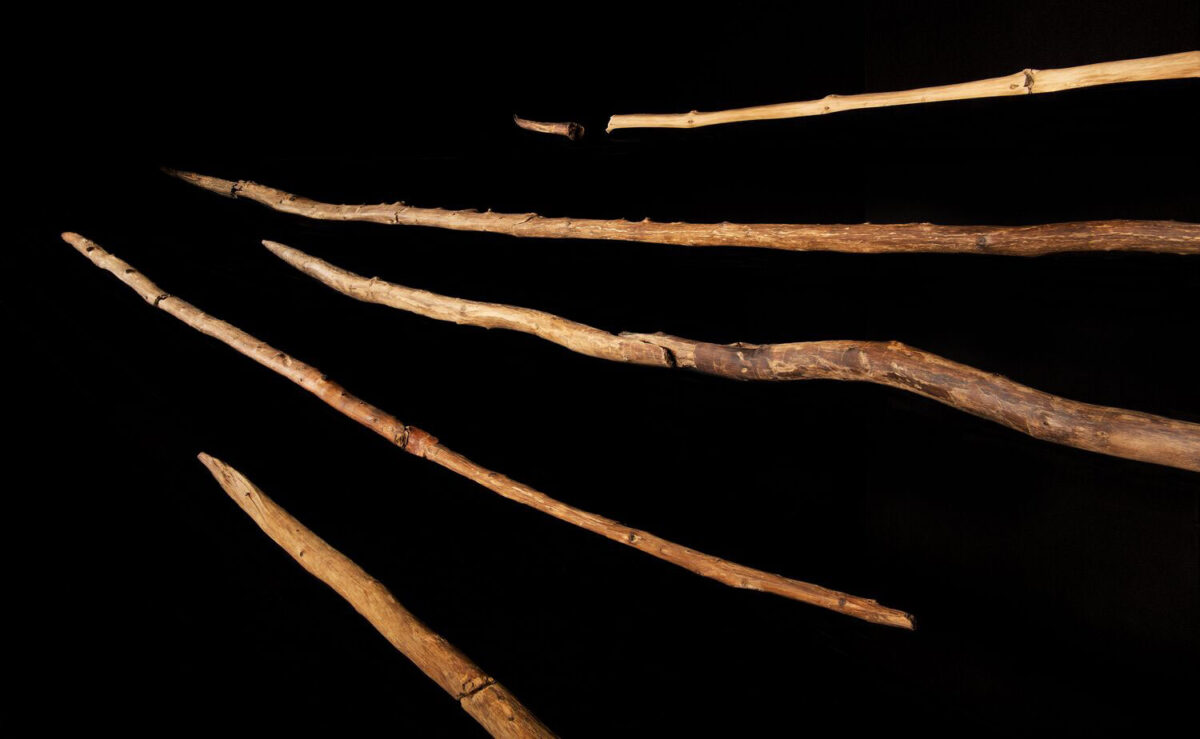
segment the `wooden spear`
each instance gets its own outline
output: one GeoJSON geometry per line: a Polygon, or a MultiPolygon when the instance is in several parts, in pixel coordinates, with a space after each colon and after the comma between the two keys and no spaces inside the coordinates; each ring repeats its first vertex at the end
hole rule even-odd
{"type": "Polygon", "coordinates": [[[232,466],[201,452],[198,457],[225,491],[258,526],[306,570],[338,593],[398,650],[459,703],[461,707],[494,737],[532,738],[556,736],[513,695],[456,648],[422,622],[395,599],[391,592],[352,561],[299,522],[232,466]]]}
{"type": "Polygon", "coordinates": [[[405,451],[434,462],[509,499],[724,584],[734,587],[769,592],[874,623],[910,629],[914,626],[910,615],[866,599],[733,563],[708,554],[698,552],[608,518],[567,505],[543,493],[476,464],[439,443],[435,437],[355,397],[313,367],[291,357],[230,324],[220,320],[167,293],[135,269],[79,234],[65,233],[61,237],[99,267],[113,274],[148,302],[204,334],[217,339],[264,366],[288,378],[348,417],[352,418],[405,451]]]}
{"type": "Polygon", "coordinates": [[[1031,256],[1074,251],[1121,251],[1200,254],[1200,224],[1160,221],[1114,220],[1020,226],[949,226],[924,223],[832,225],[768,224],[705,224],[543,217],[534,213],[516,214],[411,207],[404,204],[352,205],[322,203],[248,181],[235,181],[169,169],[164,171],[182,180],[227,197],[252,200],[275,210],[320,220],[355,221],[497,233],[521,237],[598,239],[692,246],[739,246],[801,251],[819,250],[858,253],[962,253],[1031,256]]]}
{"type": "Polygon", "coordinates": [[[912,392],[1044,440],[1119,457],[1200,471],[1200,425],[1149,414],[1067,400],[896,342],[847,341],[843,340],[760,345],[746,344],[719,345],[660,334],[623,333],[616,335],[540,311],[507,305],[464,300],[363,277],[278,242],[264,241],[264,246],[287,263],[340,292],[362,301],[382,304],[435,319],[488,328],[503,328],[535,335],[579,353],[608,360],[661,367],[682,367],[723,377],[742,380],[786,380],[827,379],[871,382],[912,392]]]}
{"type": "Polygon", "coordinates": [[[1118,83],[1200,77],[1200,50],[1173,54],[1048,70],[1026,69],[1004,77],[902,91],[869,93],[845,96],[829,95],[821,99],[709,112],[692,111],[685,114],[628,114],[611,116],[607,132],[625,128],[693,128],[746,121],[795,118],[862,109],[967,99],[1036,94],[1118,83]]]}

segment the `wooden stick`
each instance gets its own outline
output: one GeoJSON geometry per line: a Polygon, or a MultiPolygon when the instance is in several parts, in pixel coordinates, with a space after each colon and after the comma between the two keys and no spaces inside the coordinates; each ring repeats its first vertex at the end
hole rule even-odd
{"type": "Polygon", "coordinates": [[[352,561],[299,522],[232,466],[201,452],[198,457],[225,491],[258,526],[306,570],[338,593],[381,634],[427,676],[458,701],[461,707],[494,737],[555,737],[553,733],[513,695],[456,648],[422,622],[395,599],[391,592],[352,561]]]}
{"type": "Polygon", "coordinates": [[[544,312],[500,304],[464,300],[363,277],[277,242],[263,241],[265,246],[284,261],[332,288],[358,300],[385,305],[435,319],[490,328],[503,328],[532,334],[587,356],[649,366],[686,368],[723,377],[742,380],[790,380],[823,379],[865,381],[912,392],[1044,440],[1114,456],[1200,471],[1200,425],[1159,416],[1067,400],[896,342],[828,341],[759,345],[745,344],[720,345],[658,334],[623,333],[615,335],[544,312]]]}
{"type": "Polygon", "coordinates": [[[583,126],[574,122],[543,122],[524,119],[514,114],[513,119],[518,127],[534,132],[565,136],[575,142],[584,136],[585,130],[583,126]]]}
{"type": "Polygon", "coordinates": [[[685,114],[628,114],[611,116],[607,132],[625,128],[691,128],[747,121],[795,118],[862,109],[956,100],[1047,93],[1117,83],[1200,77],[1200,50],[1174,54],[1048,70],[1026,69],[1008,76],[948,85],[893,92],[868,93],[845,96],[829,95],[822,99],[708,112],[691,111],[685,114]]]}
{"type": "Polygon", "coordinates": [[[278,211],[320,220],[373,222],[390,225],[407,225],[508,234],[517,237],[598,239],[692,246],[740,246],[800,251],[817,250],[857,253],[961,253],[1033,256],[1062,252],[1119,250],[1200,255],[1200,224],[1159,221],[1114,220],[1022,226],[948,226],[923,223],[905,224],[809,225],[787,224],[703,224],[543,217],[533,213],[515,214],[410,207],[404,204],[350,205],[322,203],[248,181],[235,181],[167,169],[168,174],[226,197],[252,200],[278,211]]]}
{"type": "Polygon", "coordinates": [[[912,629],[912,618],[907,614],[870,600],[732,563],[679,545],[649,533],[563,503],[536,490],[483,467],[441,445],[436,438],[355,397],[316,369],[274,348],[230,324],[220,320],[167,293],[129,265],[79,234],[63,233],[63,238],[97,266],[113,274],[149,302],[204,334],[220,340],[251,359],[295,382],[334,408],[372,430],[405,451],[434,462],[482,485],[499,495],[729,586],[773,593],[878,624],[912,629]]]}

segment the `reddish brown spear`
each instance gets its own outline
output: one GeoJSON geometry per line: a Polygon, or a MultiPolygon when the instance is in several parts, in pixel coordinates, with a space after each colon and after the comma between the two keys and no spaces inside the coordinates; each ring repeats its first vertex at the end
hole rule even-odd
{"type": "Polygon", "coordinates": [[[369,428],[406,452],[428,459],[504,497],[729,586],[773,593],[874,623],[912,629],[912,618],[907,614],[866,599],[740,565],[678,545],[650,533],[574,507],[481,466],[440,444],[437,439],[354,396],[313,367],[293,358],[232,325],[207,314],[176,296],[170,295],[124,261],[112,255],[87,238],[67,232],[62,237],[97,266],[108,271],[150,303],[202,333],[219,340],[262,365],[290,379],[337,410],[369,428]]]}

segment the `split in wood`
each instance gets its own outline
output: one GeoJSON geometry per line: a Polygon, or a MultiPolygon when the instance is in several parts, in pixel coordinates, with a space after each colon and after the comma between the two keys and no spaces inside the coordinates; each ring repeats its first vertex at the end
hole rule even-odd
{"type": "Polygon", "coordinates": [[[169,169],[165,172],[192,184],[227,197],[251,200],[278,211],[320,220],[365,222],[508,234],[516,237],[613,240],[691,246],[728,246],[767,248],[798,251],[831,251],[855,253],[960,253],[1034,256],[1064,252],[1097,251],[1125,251],[1188,254],[1200,254],[1200,224],[1165,221],[1114,220],[1020,226],[952,226],[923,223],[830,225],[773,224],[703,224],[545,217],[533,213],[517,214],[412,207],[404,204],[352,205],[323,203],[248,181],[235,181],[169,169]]]}
{"type": "Polygon", "coordinates": [[[1108,84],[1200,77],[1200,50],[1173,54],[1048,70],[1026,69],[1008,76],[948,85],[893,92],[868,93],[844,96],[829,95],[822,99],[708,112],[691,111],[685,114],[628,114],[611,116],[607,132],[625,128],[691,128],[747,121],[785,119],[828,114],[852,110],[957,100],[1047,93],[1108,84]]]}
{"type": "Polygon", "coordinates": [[[516,125],[521,128],[533,132],[560,135],[576,141],[583,137],[585,130],[583,126],[574,122],[541,122],[522,118],[514,114],[513,119],[516,125]]]}
{"type": "Polygon", "coordinates": [[[440,444],[436,438],[355,397],[313,367],[291,357],[230,324],[209,315],[181,299],[168,294],[135,269],[85,237],[72,233],[63,233],[63,238],[97,266],[110,272],[148,302],[204,334],[217,339],[264,366],[280,374],[405,451],[434,462],[509,499],[688,570],[733,587],[772,593],[874,623],[909,629],[913,628],[912,617],[903,612],[883,606],[874,601],[736,564],[705,553],[698,552],[608,518],[570,506],[471,461],[440,444]]]}
{"type": "Polygon", "coordinates": [[[459,702],[460,706],[494,737],[555,737],[553,733],[513,695],[460,651],[422,622],[395,599],[391,592],[346,556],[328,544],[277,504],[237,470],[220,460],[201,452],[198,457],[225,491],[257,525],[307,571],[337,592],[382,635],[426,675],[459,702]]]}
{"type": "Polygon", "coordinates": [[[1047,441],[1114,456],[1200,471],[1200,425],[1153,415],[1068,400],[897,342],[835,340],[763,345],[743,344],[721,345],[658,334],[623,333],[616,335],[539,310],[458,299],[358,275],[283,244],[264,240],[264,245],[284,261],[332,288],[359,300],[385,305],[435,319],[490,328],[503,328],[535,335],[579,353],[608,360],[660,367],[681,367],[723,377],[742,380],[790,380],[823,379],[865,381],[912,392],[1047,441]]]}

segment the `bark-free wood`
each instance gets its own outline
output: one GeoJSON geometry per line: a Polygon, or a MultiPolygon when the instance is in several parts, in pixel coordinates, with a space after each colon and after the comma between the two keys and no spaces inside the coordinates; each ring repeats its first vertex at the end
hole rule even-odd
{"type": "Polygon", "coordinates": [[[544,122],[525,119],[514,114],[513,119],[517,126],[523,129],[535,132],[565,136],[575,142],[584,136],[585,130],[583,126],[574,122],[544,122]]]}
{"type": "Polygon", "coordinates": [[[308,572],[326,584],[346,600],[382,635],[426,675],[459,702],[460,706],[494,737],[531,738],[556,736],[507,690],[451,644],[427,626],[397,601],[390,591],[347,557],[324,541],[272,500],[235,468],[202,452],[198,457],[225,491],[262,530],[308,572]]]}
{"type": "Polygon", "coordinates": [[[901,91],[858,94],[849,96],[829,95],[822,99],[751,107],[711,112],[692,111],[684,114],[628,114],[611,116],[607,132],[625,128],[692,128],[737,122],[805,117],[853,110],[956,100],[1046,93],[1107,84],[1200,77],[1200,50],[1161,56],[1126,60],[1049,70],[1026,69],[1007,76],[969,82],[901,91]]]}
{"type": "Polygon", "coordinates": [[[320,220],[367,222],[498,233],[519,237],[614,240],[690,246],[739,246],[801,251],[832,251],[856,253],[961,253],[1029,256],[1078,251],[1123,251],[1200,254],[1200,224],[1160,221],[1113,220],[1022,226],[948,226],[923,223],[830,225],[768,224],[705,224],[543,217],[533,213],[513,214],[412,207],[404,204],[348,205],[319,202],[248,181],[232,181],[194,173],[166,170],[170,175],[227,197],[252,200],[278,211],[320,220]]]}
{"type": "Polygon", "coordinates": [[[217,339],[264,366],[295,382],[334,408],[372,430],[405,451],[434,462],[476,482],[499,495],[729,586],[772,593],[875,623],[911,629],[913,620],[907,613],[882,606],[874,601],[732,563],[711,555],[698,552],[608,518],[570,506],[483,467],[441,445],[436,438],[355,397],[316,369],[274,348],[230,324],[220,320],[167,293],[122,260],[110,254],[89,239],[74,233],[63,233],[63,238],[97,266],[110,272],[150,303],[205,334],[217,339]]]}
{"type": "Polygon", "coordinates": [[[348,296],[455,323],[514,330],[535,335],[587,356],[658,367],[682,367],[738,380],[789,380],[822,379],[865,381],[910,391],[1044,440],[1114,456],[1200,471],[1200,425],[1154,415],[1071,401],[897,342],[881,342],[840,340],[761,345],[743,344],[721,345],[658,334],[623,333],[616,335],[540,311],[506,305],[462,300],[354,274],[278,242],[264,241],[264,245],[287,263],[348,296]]]}

